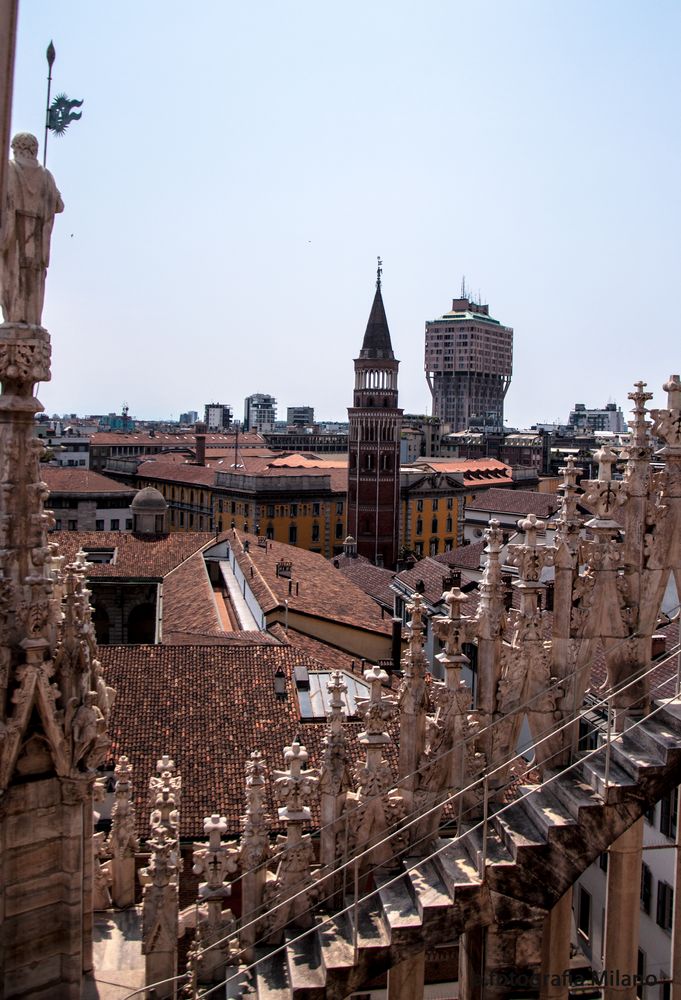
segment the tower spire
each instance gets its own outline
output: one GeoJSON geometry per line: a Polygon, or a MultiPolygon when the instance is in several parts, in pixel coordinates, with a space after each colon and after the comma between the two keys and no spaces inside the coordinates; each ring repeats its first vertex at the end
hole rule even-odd
{"type": "Polygon", "coordinates": [[[377,267],[376,288],[379,292],[381,289],[383,262],[380,254],[377,258],[377,267]]]}

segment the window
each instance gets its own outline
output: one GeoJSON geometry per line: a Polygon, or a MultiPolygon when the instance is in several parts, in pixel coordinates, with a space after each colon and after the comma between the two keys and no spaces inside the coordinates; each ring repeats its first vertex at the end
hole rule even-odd
{"type": "Polygon", "coordinates": [[[60,519],[56,519],[55,524],[55,530],[60,531],[62,527],[62,523],[60,519]]]}
{"type": "Polygon", "coordinates": [[[640,894],[641,908],[645,914],[650,914],[652,897],[652,874],[650,868],[644,863],[642,863],[641,872],[641,887],[640,894]]]}
{"type": "Polygon", "coordinates": [[[319,542],[320,532],[320,528],[319,524],[312,524],[312,542],[319,542]]]}
{"type": "Polygon", "coordinates": [[[448,533],[452,532],[453,528],[453,524],[451,516],[449,516],[446,520],[446,525],[445,529],[448,533]]]}
{"type": "Polygon", "coordinates": [[[126,518],[126,530],[132,530],[133,526],[133,522],[132,518],[128,518],[127,520],[126,518]]]}
{"type": "Polygon", "coordinates": [[[436,534],[438,533],[438,520],[437,516],[432,518],[431,529],[431,533],[436,534]]]}
{"type": "Polygon", "coordinates": [[[249,505],[248,503],[244,503],[244,516],[248,516],[249,514],[249,505]]]}
{"type": "Polygon", "coordinates": [[[432,501],[432,509],[433,511],[437,511],[439,506],[439,502],[438,498],[434,498],[432,501]]]}
{"type": "Polygon", "coordinates": [[[670,885],[662,881],[658,881],[657,896],[657,907],[656,920],[659,926],[665,930],[671,932],[673,909],[673,898],[674,894],[673,889],[670,885]]]}
{"type": "Polygon", "coordinates": [[[320,504],[321,503],[317,502],[312,504],[312,514],[315,518],[316,517],[320,516],[320,504]]]}
{"type": "Polygon", "coordinates": [[[644,815],[645,819],[649,824],[653,825],[655,821],[655,811],[657,805],[653,804],[645,810],[644,815]]]}
{"type": "Polygon", "coordinates": [[[414,551],[415,555],[419,558],[423,556],[423,541],[417,541],[414,545],[414,551]]]}
{"type": "Polygon", "coordinates": [[[439,539],[431,539],[430,544],[430,548],[429,552],[430,556],[434,556],[438,554],[439,550],[439,539]]]}
{"type": "Polygon", "coordinates": [[[340,501],[336,503],[336,514],[340,516],[340,515],[344,514],[343,513],[344,506],[342,501],[340,501]]]}
{"type": "Polygon", "coordinates": [[[111,523],[110,526],[112,531],[116,531],[120,530],[120,523],[119,519],[111,519],[111,523]]]}
{"type": "Polygon", "coordinates": [[[447,497],[447,509],[452,511],[453,507],[453,498],[449,497],[448,499],[447,497]]]}
{"type": "Polygon", "coordinates": [[[415,531],[416,535],[421,535],[423,532],[423,522],[421,518],[418,518],[416,522],[415,531]]]}
{"type": "Polygon", "coordinates": [[[591,931],[590,925],[591,919],[591,895],[581,884],[578,889],[578,913],[577,926],[578,930],[585,938],[589,939],[591,931]]]}
{"type": "MultiPolygon", "coordinates": [[[[95,525],[96,531],[104,531],[104,519],[97,519],[95,525]]],[[[76,521],[69,521],[69,530],[76,530],[76,521]]]]}
{"type": "Polygon", "coordinates": [[[289,528],[289,539],[288,537],[289,544],[295,545],[297,541],[297,525],[290,525],[289,528]]]}
{"type": "Polygon", "coordinates": [[[293,517],[297,517],[298,515],[298,505],[297,503],[294,503],[290,504],[290,516],[293,517]]]}
{"type": "Polygon", "coordinates": [[[420,499],[416,501],[416,508],[418,512],[422,512],[423,510],[423,499],[420,499]]]}
{"type": "Polygon", "coordinates": [[[343,522],[337,522],[335,528],[335,539],[343,539],[343,522]]]}
{"type": "Polygon", "coordinates": [[[678,811],[677,790],[673,789],[664,797],[660,801],[661,810],[660,817],[660,830],[663,834],[671,839],[676,838],[678,811]]]}
{"type": "Polygon", "coordinates": [[[275,508],[273,504],[269,504],[268,506],[267,504],[267,517],[271,518],[275,516],[275,508]]]}

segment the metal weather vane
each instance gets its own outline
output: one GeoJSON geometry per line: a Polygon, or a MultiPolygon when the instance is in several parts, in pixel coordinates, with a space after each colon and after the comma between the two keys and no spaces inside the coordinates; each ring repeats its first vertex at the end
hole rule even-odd
{"type": "Polygon", "coordinates": [[[50,96],[52,77],[52,67],[56,57],[56,53],[52,40],[47,49],[46,56],[48,64],[48,78],[43,165],[47,164],[46,159],[48,132],[52,132],[58,136],[64,135],[70,123],[82,117],[82,113],[72,109],[82,107],[84,100],[70,99],[65,93],[58,94],[50,105],[50,96]]]}
{"type": "Polygon", "coordinates": [[[61,137],[67,129],[70,122],[75,120],[79,120],[82,116],[82,112],[76,112],[72,110],[75,107],[81,107],[85,101],[75,99],[71,100],[64,94],[60,94],[55,97],[49,109],[48,129],[61,137]]]}

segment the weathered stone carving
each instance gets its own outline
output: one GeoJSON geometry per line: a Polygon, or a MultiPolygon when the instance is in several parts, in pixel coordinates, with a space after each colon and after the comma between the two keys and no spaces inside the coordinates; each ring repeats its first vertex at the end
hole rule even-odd
{"type": "Polygon", "coordinates": [[[62,212],[64,205],[51,173],[37,161],[38,143],[35,137],[27,133],[18,133],[12,140],[13,159],[9,165],[6,205],[2,213],[4,222],[0,250],[0,292],[5,322],[41,325],[46,271],[49,264],[51,235],[55,214],[62,212]]]}
{"type": "Polygon", "coordinates": [[[308,759],[307,749],[297,741],[285,749],[286,771],[274,771],[274,793],[277,801],[283,803],[278,812],[280,821],[286,823],[286,836],[278,838],[279,860],[275,877],[265,885],[264,901],[270,909],[267,920],[272,942],[279,940],[284,927],[289,923],[303,927],[310,927],[313,921],[312,906],[318,894],[318,887],[311,870],[314,859],[314,853],[309,834],[302,834],[303,825],[310,822],[310,810],[307,803],[317,792],[319,779],[317,770],[302,770],[308,759]]]}
{"type": "Polygon", "coordinates": [[[225,881],[228,875],[236,872],[239,850],[235,843],[223,844],[222,837],[228,828],[226,818],[214,814],[204,819],[204,830],[209,843],[195,843],[193,853],[193,873],[203,876],[204,880],[199,886],[199,919],[197,923],[197,934],[201,957],[198,975],[201,983],[218,983],[225,979],[227,966],[233,963],[238,947],[234,938],[225,939],[235,931],[236,923],[232,911],[223,907],[231,893],[230,885],[225,881]]]}
{"type": "Polygon", "coordinates": [[[116,780],[115,791],[115,801],[111,813],[112,823],[106,848],[112,857],[112,899],[115,906],[123,908],[133,905],[135,900],[135,863],[134,856],[139,847],[136,831],[134,806],[132,800],[132,770],[128,758],[122,754],[117,763],[114,772],[116,780]]]}

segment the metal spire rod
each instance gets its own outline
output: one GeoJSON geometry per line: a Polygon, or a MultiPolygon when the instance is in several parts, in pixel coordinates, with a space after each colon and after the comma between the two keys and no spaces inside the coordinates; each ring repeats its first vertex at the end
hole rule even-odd
{"type": "Polygon", "coordinates": [[[52,68],[56,55],[55,48],[51,40],[46,51],[46,56],[48,64],[47,93],[45,127],[43,157],[43,166],[46,166],[46,159],[48,135],[50,120],[50,97],[52,77],[52,68]]]}

